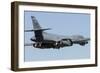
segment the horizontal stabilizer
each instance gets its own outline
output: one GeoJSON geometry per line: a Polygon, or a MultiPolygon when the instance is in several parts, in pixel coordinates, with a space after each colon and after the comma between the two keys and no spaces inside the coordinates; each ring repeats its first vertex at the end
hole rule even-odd
{"type": "Polygon", "coordinates": [[[25,30],[25,32],[29,32],[41,30],[39,31],[50,30],[52,29],[50,28],[45,28],[47,29],[43,29],[33,30],[25,30]]]}

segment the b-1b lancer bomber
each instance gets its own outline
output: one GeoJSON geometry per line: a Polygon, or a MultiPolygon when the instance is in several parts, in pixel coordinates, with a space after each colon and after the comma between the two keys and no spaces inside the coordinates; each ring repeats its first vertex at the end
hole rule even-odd
{"type": "Polygon", "coordinates": [[[31,30],[25,30],[25,32],[34,32],[34,36],[31,38],[29,39],[34,42],[32,43],[25,43],[25,46],[32,46],[36,48],[45,49],[51,49],[49,48],[59,49],[63,47],[73,46],[73,44],[78,44],[82,46],[84,46],[89,43],[87,42],[91,39],[87,38],[86,38],[80,35],[67,36],[63,36],[55,34],[45,32],[46,30],[50,30],[50,28],[44,29],[42,28],[35,17],[36,16],[31,16],[32,21],[33,25],[33,29],[31,30]]]}

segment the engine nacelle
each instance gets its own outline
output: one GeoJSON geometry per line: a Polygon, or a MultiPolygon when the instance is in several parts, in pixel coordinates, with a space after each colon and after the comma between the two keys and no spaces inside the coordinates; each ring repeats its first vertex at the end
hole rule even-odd
{"type": "Polygon", "coordinates": [[[42,43],[38,42],[36,43],[35,44],[34,42],[33,47],[38,48],[40,48],[42,45],[42,43]]]}
{"type": "Polygon", "coordinates": [[[82,45],[80,46],[86,46],[84,45],[89,43],[87,42],[82,42],[78,44],[82,45]]]}
{"type": "Polygon", "coordinates": [[[66,46],[72,46],[73,45],[73,41],[72,43],[71,39],[63,39],[60,41],[55,42],[55,48],[58,48],[66,46]]]}
{"type": "Polygon", "coordinates": [[[71,39],[63,39],[61,40],[62,44],[63,44],[67,46],[72,46],[73,44],[73,43],[71,39]]]}

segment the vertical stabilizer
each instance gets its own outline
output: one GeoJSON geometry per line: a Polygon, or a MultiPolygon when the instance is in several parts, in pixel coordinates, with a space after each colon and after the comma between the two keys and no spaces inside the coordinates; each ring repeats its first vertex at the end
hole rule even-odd
{"type": "Polygon", "coordinates": [[[35,37],[37,42],[43,41],[43,31],[46,30],[50,30],[50,28],[42,29],[40,25],[35,17],[36,16],[31,16],[33,25],[33,30],[35,34],[35,37]]]}
{"type": "Polygon", "coordinates": [[[40,30],[41,28],[41,27],[38,22],[36,18],[33,16],[31,16],[33,25],[33,29],[36,30],[40,30]]]}

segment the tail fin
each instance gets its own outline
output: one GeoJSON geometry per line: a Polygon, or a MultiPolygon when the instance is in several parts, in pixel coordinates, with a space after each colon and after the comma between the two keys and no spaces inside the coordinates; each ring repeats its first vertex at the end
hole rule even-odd
{"type": "Polygon", "coordinates": [[[35,30],[32,31],[40,30],[42,31],[46,30],[50,30],[50,28],[42,29],[42,28],[35,17],[36,16],[31,16],[33,25],[33,29],[35,30]]]}
{"type": "Polygon", "coordinates": [[[40,30],[41,28],[41,27],[38,22],[36,18],[33,16],[31,16],[33,25],[34,30],[40,30]]]}
{"type": "Polygon", "coordinates": [[[51,28],[43,29],[42,28],[39,24],[37,20],[34,16],[31,16],[33,24],[33,29],[35,29],[30,31],[34,31],[36,40],[38,42],[43,41],[43,36],[42,32],[45,30],[49,30],[51,28]]]}

